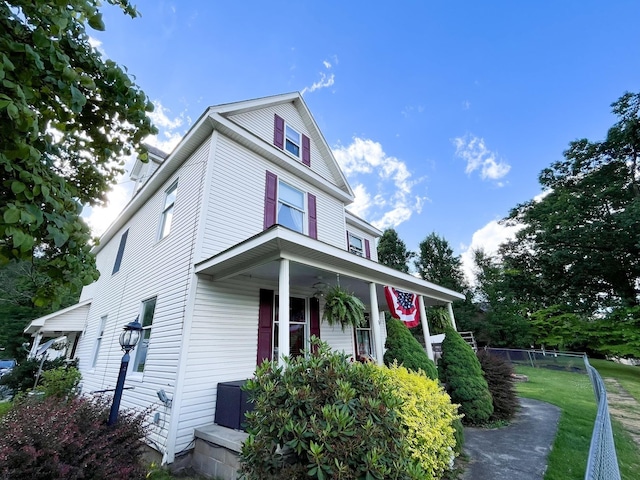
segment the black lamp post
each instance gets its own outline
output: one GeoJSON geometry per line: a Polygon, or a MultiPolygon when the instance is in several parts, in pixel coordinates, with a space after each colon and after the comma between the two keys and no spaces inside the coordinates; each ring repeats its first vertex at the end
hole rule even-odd
{"type": "Polygon", "coordinates": [[[123,332],[120,334],[119,341],[123,351],[125,352],[122,358],[117,382],[107,425],[112,426],[117,421],[120,404],[130,357],[128,353],[134,349],[141,335],[142,327],[137,317],[135,321],[131,322],[124,326],[123,332]]]}

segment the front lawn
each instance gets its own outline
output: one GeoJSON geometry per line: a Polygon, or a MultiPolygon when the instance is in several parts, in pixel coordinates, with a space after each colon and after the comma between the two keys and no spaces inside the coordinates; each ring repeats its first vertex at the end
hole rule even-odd
{"type": "MultiPolygon", "coordinates": [[[[548,459],[548,466],[545,480],[583,480],[585,473],[590,443],[597,407],[592,386],[587,375],[583,374],[527,367],[516,367],[516,371],[529,377],[529,382],[517,384],[518,394],[523,397],[536,399],[556,405],[562,409],[557,435],[548,459]]],[[[626,480],[637,479],[637,473],[640,469],[640,451],[619,422],[613,421],[614,437],[622,478],[626,480]]],[[[636,377],[634,382],[632,378],[630,383],[640,388],[640,378],[636,377]]],[[[600,369],[599,362],[595,361],[593,365],[600,369]]],[[[626,373],[622,376],[628,379],[626,373]]],[[[619,371],[615,367],[613,371],[619,371]]]]}

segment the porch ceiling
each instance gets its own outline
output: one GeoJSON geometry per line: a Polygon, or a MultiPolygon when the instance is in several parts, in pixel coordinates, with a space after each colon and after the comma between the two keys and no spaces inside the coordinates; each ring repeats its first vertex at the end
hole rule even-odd
{"type": "Polygon", "coordinates": [[[33,320],[24,330],[24,334],[34,334],[37,332],[43,333],[46,337],[46,334],[61,334],[71,332],[82,332],[85,326],[85,322],[90,308],[91,300],[87,300],[45,316],[33,320]]]}
{"type": "Polygon", "coordinates": [[[279,267],[279,260],[285,258],[290,259],[290,284],[311,289],[314,283],[321,281],[333,286],[337,281],[336,274],[340,274],[340,285],[348,289],[362,299],[369,297],[369,283],[374,282],[377,286],[378,302],[382,309],[387,309],[382,286],[388,285],[402,290],[416,293],[423,296],[427,305],[443,304],[465,298],[462,294],[387,267],[371,260],[354,255],[349,252],[311,238],[277,225],[194,266],[196,273],[207,275],[214,281],[219,281],[239,275],[247,275],[270,282],[278,283],[279,267]]]}

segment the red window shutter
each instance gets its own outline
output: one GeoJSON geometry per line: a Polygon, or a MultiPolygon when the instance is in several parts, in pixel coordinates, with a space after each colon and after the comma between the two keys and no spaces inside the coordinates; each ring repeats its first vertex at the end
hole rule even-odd
{"type": "Polygon", "coordinates": [[[274,295],[274,290],[260,289],[260,299],[258,319],[258,331],[257,354],[257,365],[259,365],[265,360],[272,360],[272,346],[271,342],[272,338],[272,322],[274,295]]]}
{"type": "Polygon", "coordinates": [[[315,335],[316,337],[320,338],[320,313],[319,300],[314,297],[310,297],[310,334],[311,336],[315,335]]]}
{"type": "Polygon", "coordinates": [[[277,176],[267,170],[266,175],[265,196],[264,219],[264,228],[265,230],[276,223],[277,195],[277,176]]]}
{"type": "Polygon", "coordinates": [[[282,150],[284,146],[284,119],[280,117],[276,114],[274,114],[274,145],[282,150]]]}
{"type": "Polygon", "coordinates": [[[302,161],[305,165],[310,166],[311,161],[310,158],[310,139],[306,135],[302,134],[302,161]]]}
{"type": "Polygon", "coordinates": [[[367,259],[370,259],[371,257],[370,244],[369,240],[365,239],[364,238],[365,248],[365,254],[367,259]]]}
{"type": "Polygon", "coordinates": [[[317,239],[317,217],[316,198],[314,194],[308,193],[308,206],[309,236],[314,239],[317,239]]]}

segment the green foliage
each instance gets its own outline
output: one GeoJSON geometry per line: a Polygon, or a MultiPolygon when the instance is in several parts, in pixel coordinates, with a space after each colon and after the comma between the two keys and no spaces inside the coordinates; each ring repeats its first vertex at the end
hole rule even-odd
{"type": "Polygon", "coordinates": [[[640,307],[632,307],[628,308],[617,308],[604,318],[593,321],[587,327],[588,342],[589,348],[601,354],[609,356],[629,357],[640,358],[640,307]]]}
{"type": "Polygon", "coordinates": [[[270,362],[265,362],[257,368],[255,377],[244,385],[255,405],[253,412],[246,414],[249,436],[242,447],[242,472],[248,480],[291,479],[395,479],[424,478],[421,469],[410,459],[398,413],[401,402],[375,364],[350,363],[345,355],[329,351],[329,347],[314,337],[311,342],[313,354],[287,359],[285,369],[270,362]]]}
{"type": "Polygon", "coordinates": [[[59,367],[49,370],[43,372],[39,383],[35,390],[43,393],[45,397],[53,396],[61,399],[65,399],[74,394],[81,379],[80,371],[76,367],[70,366],[68,367],[59,367]]]}
{"type": "MultiPolygon", "coordinates": [[[[36,306],[58,302],[60,289],[76,291],[99,277],[91,250],[93,243],[88,226],[80,217],[83,204],[100,205],[105,202],[108,189],[123,171],[124,157],[136,149],[142,151],[141,143],[146,136],[155,131],[147,114],[154,106],[126,73],[111,60],[105,60],[90,44],[86,27],[104,31],[98,0],[73,0],[65,2],[8,0],[0,4],[0,126],[0,203],[0,265],[15,260],[42,259],[37,269],[52,281],[39,287],[33,300],[36,306]]],[[[137,13],[127,0],[107,0],[134,18],[137,13]]]]}
{"type": "Polygon", "coordinates": [[[455,291],[464,291],[467,287],[461,265],[461,260],[459,256],[454,256],[453,251],[446,239],[437,235],[436,233],[431,233],[419,244],[419,255],[415,265],[422,279],[432,282],[455,291]]]}
{"type": "Polygon", "coordinates": [[[144,450],[145,422],[146,411],[141,412],[121,411],[116,425],[110,428],[106,425],[109,409],[109,402],[105,400],[91,401],[85,398],[73,397],[66,402],[52,396],[45,399],[32,398],[17,403],[0,421],[0,456],[3,460],[0,465],[0,478],[44,480],[105,479],[117,479],[128,480],[143,479],[145,474],[142,462],[142,455],[144,450]]]}
{"type": "Polygon", "coordinates": [[[422,370],[430,378],[437,380],[438,376],[435,364],[428,357],[424,349],[413,336],[407,327],[399,320],[389,317],[386,321],[387,337],[385,345],[386,351],[384,355],[384,361],[387,366],[391,365],[395,362],[402,365],[408,369],[416,372],[422,370]]]}
{"type": "Polygon", "coordinates": [[[330,289],[325,298],[323,318],[329,325],[340,324],[343,330],[347,327],[357,327],[364,324],[365,320],[364,314],[365,308],[361,300],[341,287],[337,285],[330,289]]]}
{"type": "Polygon", "coordinates": [[[547,347],[554,347],[560,350],[578,350],[585,344],[586,338],[586,323],[581,315],[567,311],[567,306],[555,305],[548,308],[542,309],[532,313],[530,320],[535,343],[547,347]]]}
{"type": "Polygon", "coordinates": [[[415,255],[415,253],[408,251],[405,244],[398,236],[397,232],[391,228],[387,228],[383,233],[379,240],[377,249],[378,259],[379,263],[408,274],[408,263],[415,255]]]}
{"type": "Polygon", "coordinates": [[[492,397],[493,411],[490,421],[511,420],[515,414],[518,407],[518,403],[514,381],[512,375],[514,373],[510,364],[500,357],[493,355],[486,351],[480,350],[477,355],[479,361],[490,392],[492,397]]]}
{"type": "Polygon", "coordinates": [[[618,120],[609,130],[604,141],[594,143],[584,138],[571,142],[562,159],[540,173],[539,182],[548,195],[518,206],[510,214],[509,221],[524,224],[504,251],[513,267],[535,281],[522,283],[525,289],[537,283],[539,290],[530,293],[543,296],[544,306],[570,304],[572,311],[589,313],[620,305],[630,307],[638,305],[637,285],[640,275],[640,191],[637,153],[640,149],[640,94],[626,93],[611,106],[618,120]]]}
{"type": "MultiPolygon", "coordinates": [[[[33,388],[38,370],[40,365],[40,361],[35,359],[29,359],[21,362],[9,373],[0,378],[0,385],[4,385],[8,387],[16,393],[26,392],[33,388]]],[[[52,361],[45,360],[42,367],[43,372],[64,366],[64,359],[60,358],[52,361]]]]}
{"type": "Polygon", "coordinates": [[[459,411],[465,415],[462,420],[466,425],[472,425],[485,423],[493,413],[492,399],[478,359],[471,348],[453,328],[449,327],[446,331],[446,335],[442,345],[442,354],[438,366],[440,381],[444,383],[452,401],[461,405],[459,411]]]}
{"type": "Polygon", "coordinates": [[[401,366],[393,365],[388,369],[382,372],[403,402],[399,412],[411,456],[419,463],[425,473],[425,479],[439,479],[452,466],[456,444],[454,421],[460,418],[457,412],[457,406],[452,404],[450,398],[436,380],[429,378],[422,372],[413,372],[401,366]]]}

